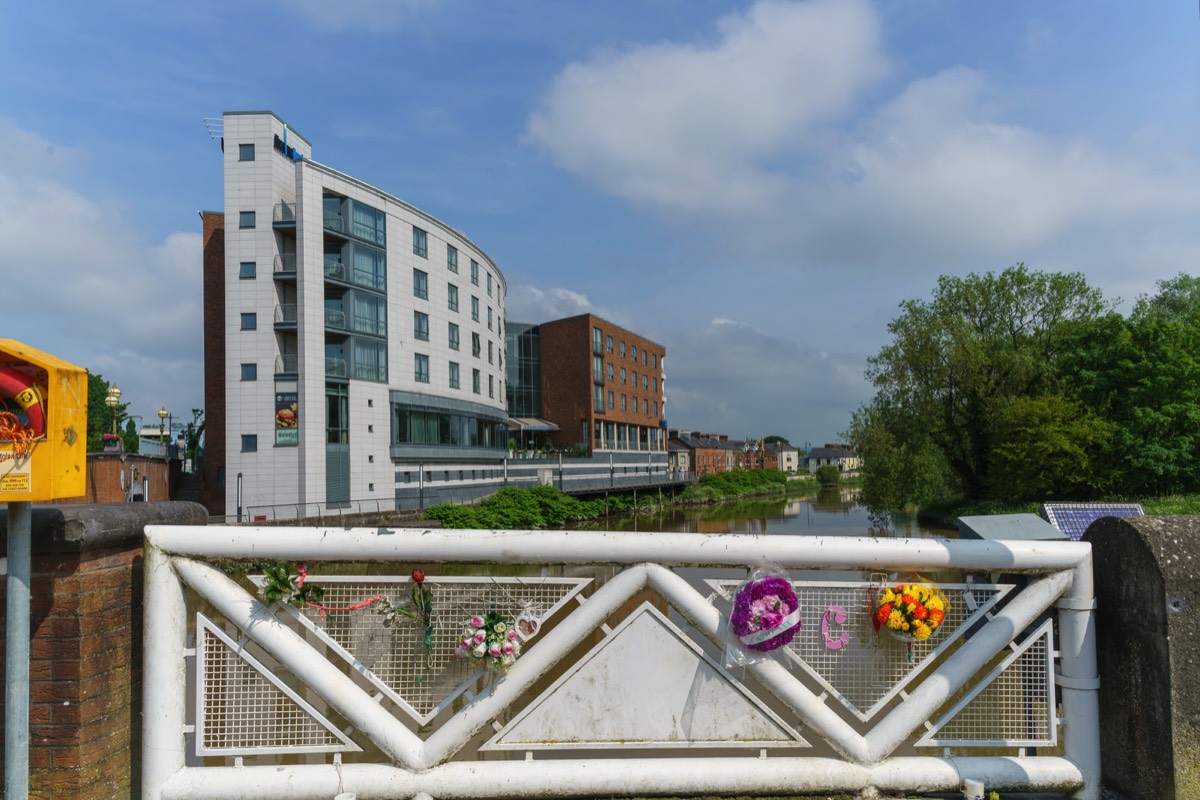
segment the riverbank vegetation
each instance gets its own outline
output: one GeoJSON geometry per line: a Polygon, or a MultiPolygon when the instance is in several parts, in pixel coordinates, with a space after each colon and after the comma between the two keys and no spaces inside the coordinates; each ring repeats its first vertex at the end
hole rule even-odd
{"type": "Polygon", "coordinates": [[[525,489],[505,488],[475,505],[440,504],[429,508],[424,515],[426,519],[438,519],[444,528],[503,529],[535,529],[594,519],[639,509],[722,502],[734,499],[763,495],[782,495],[817,490],[816,481],[809,479],[789,481],[784,473],[777,470],[750,470],[706,475],[676,494],[660,494],[648,492],[640,492],[635,503],[633,493],[617,493],[585,500],[564,494],[555,487],[546,485],[525,489]]]}
{"type": "Polygon", "coordinates": [[[1026,509],[1046,500],[1079,501],[1132,497],[1148,508],[1193,508],[1196,504],[1183,498],[1200,493],[1200,461],[1194,455],[1200,440],[1200,280],[1184,275],[1158,283],[1157,293],[1139,298],[1126,317],[1079,273],[1044,273],[1018,265],[1003,272],[940,278],[930,300],[904,300],[900,316],[889,324],[890,343],[868,361],[867,377],[875,384],[876,396],[854,414],[848,436],[864,460],[863,502],[880,516],[917,505],[927,513],[953,508],[957,517],[969,508],[1026,509]]]}

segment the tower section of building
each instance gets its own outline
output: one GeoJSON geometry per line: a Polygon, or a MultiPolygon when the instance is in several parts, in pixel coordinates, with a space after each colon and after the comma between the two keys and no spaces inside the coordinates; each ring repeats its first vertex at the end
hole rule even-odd
{"type": "MultiPolygon", "coordinates": [[[[224,324],[221,332],[225,384],[222,399],[213,410],[213,391],[207,387],[209,420],[217,413],[224,429],[224,495],[227,515],[293,517],[346,508],[368,510],[426,504],[442,495],[453,497],[485,493],[501,466],[505,411],[503,319],[506,285],[501,272],[487,255],[455,229],[382,190],[313,160],[312,145],[271,112],[227,112],[224,116],[224,324]]],[[[206,362],[209,342],[217,334],[206,330],[206,362]]]]}

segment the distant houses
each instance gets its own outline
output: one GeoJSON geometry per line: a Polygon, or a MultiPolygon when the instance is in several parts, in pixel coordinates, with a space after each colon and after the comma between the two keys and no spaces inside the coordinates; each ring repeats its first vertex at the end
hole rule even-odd
{"type": "Polygon", "coordinates": [[[765,443],[758,439],[743,440],[731,439],[727,434],[698,432],[670,429],[668,446],[672,468],[681,471],[693,471],[696,476],[736,470],[775,469],[791,474],[803,471],[813,474],[819,466],[834,465],[843,473],[854,473],[861,467],[861,460],[852,447],[846,444],[829,444],[812,450],[802,457],[796,448],[784,442],[765,443]]]}
{"type": "Polygon", "coordinates": [[[841,473],[858,472],[863,462],[855,451],[853,447],[847,444],[827,444],[822,447],[812,448],[803,460],[803,468],[810,473],[815,473],[818,467],[830,465],[836,466],[841,473]]]}

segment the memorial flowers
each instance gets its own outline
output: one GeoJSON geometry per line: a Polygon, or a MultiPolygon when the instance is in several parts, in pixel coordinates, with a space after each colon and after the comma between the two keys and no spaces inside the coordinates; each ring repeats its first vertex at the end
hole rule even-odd
{"type": "Polygon", "coordinates": [[[741,646],[758,651],[766,652],[788,644],[794,637],[801,626],[799,603],[789,580],[782,571],[758,570],[740,586],[734,597],[733,606],[730,618],[730,628],[741,646]]]}
{"type": "Polygon", "coordinates": [[[513,664],[521,651],[519,636],[515,627],[502,615],[493,610],[482,615],[473,615],[466,620],[460,641],[455,653],[456,657],[469,659],[472,663],[496,671],[505,669],[513,664]]]}
{"type": "Polygon", "coordinates": [[[933,584],[911,582],[884,588],[879,594],[874,616],[876,630],[883,629],[896,638],[907,643],[927,641],[944,621],[948,605],[946,598],[933,584]]]}

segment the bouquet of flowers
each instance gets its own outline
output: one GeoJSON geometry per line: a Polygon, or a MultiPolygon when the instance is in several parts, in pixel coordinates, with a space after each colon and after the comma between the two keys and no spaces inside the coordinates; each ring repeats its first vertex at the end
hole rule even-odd
{"type": "Polygon", "coordinates": [[[758,651],[769,651],[790,643],[801,626],[798,600],[786,575],[782,570],[757,570],[740,587],[735,595],[730,620],[730,628],[742,646],[758,651]]]}
{"type": "Polygon", "coordinates": [[[471,616],[464,626],[461,640],[454,654],[459,658],[467,658],[474,664],[496,671],[504,669],[512,665],[520,654],[520,644],[517,630],[499,613],[492,611],[482,615],[471,616]]]}
{"type": "Polygon", "coordinates": [[[909,643],[928,640],[944,620],[948,604],[944,595],[934,585],[923,583],[904,583],[883,589],[878,598],[874,619],[876,630],[882,628],[899,640],[909,643]]]}

